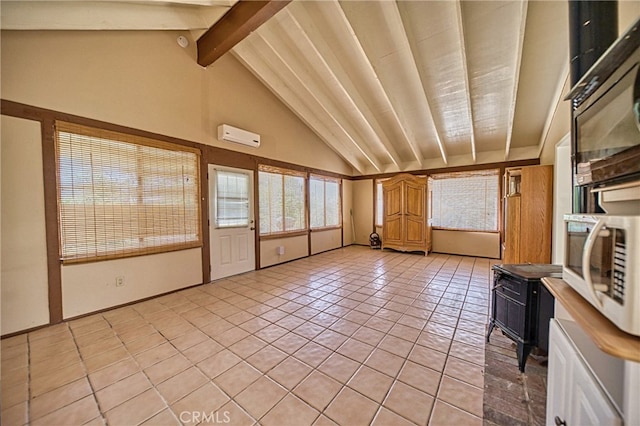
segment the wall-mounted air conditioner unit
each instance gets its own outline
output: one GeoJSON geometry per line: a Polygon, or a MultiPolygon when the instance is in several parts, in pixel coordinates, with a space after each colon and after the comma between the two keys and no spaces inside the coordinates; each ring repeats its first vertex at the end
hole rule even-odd
{"type": "Polygon", "coordinates": [[[222,124],[218,126],[218,139],[222,141],[227,141],[241,144],[253,147],[260,147],[260,135],[247,131],[226,124],[222,124]]]}

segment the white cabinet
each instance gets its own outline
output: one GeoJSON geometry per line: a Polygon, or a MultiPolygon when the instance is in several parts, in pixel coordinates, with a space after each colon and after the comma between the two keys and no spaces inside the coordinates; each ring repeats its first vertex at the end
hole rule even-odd
{"type": "Polygon", "coordinates": [[[621,412],[622,398],[624,382],[624,361],[602,354],[597,348],[589,346],[589,340],[584,338],[578,326],[571,322],[552,320],[550,326],[550,335],[546,426],[577,425],[583,426],[590,425],[619,425],[623,424],[621,412]]]}
{"type": "Polygon", "coordinates": [[[555,323],[556,321],[552,319],[550,323],[550,339],[548,359],[547,406],[547,425],[562,424],[569,416],[571,405],[570,397],[568,393],[569,384],[572,382],[571,371],[569,367],[570,359],[573,351],[569,342],[564,336],[557,336],[561,332],[555,323]]]}

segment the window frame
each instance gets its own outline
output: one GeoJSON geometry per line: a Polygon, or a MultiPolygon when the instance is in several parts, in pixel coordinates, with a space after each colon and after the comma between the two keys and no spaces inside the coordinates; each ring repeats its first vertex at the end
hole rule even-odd
{"type": "MultiPolygon", "coordinates": [[[[88,263],[170,252],[203,247],[201,185],[201,151],[197,148],[168,142],[147,137],[59,120],[54,123],[54,151],[56,174],[56,213],[58,221],[58,259],[64,264],[88,263]],[[187,204],[176,205],[184,211],[189,210],[191,215],[183,217],[185,221],[189,220],[194,232],[184,235],[195,235],[195,239],[187,239],[183,241],[145,245],[135,248],[106,248],[100,252],[97,234],[94,234],[95,254],[84,253],[66,254],[64,248],[65,230],[64,226],[65,218],[63,210],[63,190],[74,188],[62,185],[63,179],[61,148],[61,134],[69,134],[81,138],[91,138],[103,141],[103,145],[110,143],[132,145],[140,153],[140,147],[191,154],[195,157],[184,165],[192,169],[192,173],[187,176],[194,178],[194,192],[190,190],[191,208],[186,208],[187,204]]],[[[148,204],[144,202],[145,188],[140,183],[145,180],[144,167],[154,163],[144,163],[141,157],[136,156],[137,203],[128,205],[145,212],[158,204],[152,203],[148,204]]],[[[126,236],[141,239],[158,237],[140,236],[144,233],[143,226],[134,226],[131,234],[121,235],[119,240],[113,234],[104,238],[107,242],[111,236],[117,241],[126,240],[126,236]]],[[[154,221],[153,211],[150,215],[144,215],[143,222],[154,221]]],[[[95,209],[96,202],[72,205],[85,206],[95,209]]],[[[83,240],[92,242],[90,236],[83,240]]],[[[117,191],[118,187],[109,188],[117,191]]],[[[98,194],[94,189],[92,194],[98,194]]],[[[112,246],[118,245],[112,241],[112,246]]],[[[92,167],[91,174],[95,173],[92,167]]],[[[145,177],[153,177],[153,174],[145,177]]]]}
{"type": "Polygon", "coordinates": [[[259,164],[257,169],[258,191],[258,206],[257,210],[259,220],[257,221],[259,238],[264,239],[275,238],[283,236],[292,237],[290,236],[306,235],[309,231],[308,195],[308,180],[307,173],[279,167],[259,164]],[[261,222],[263,219],[261,212],[261,202],[260,183],[261,173],[266,173],[281,176],[282,198],[282,218],[286,217],[285,177],[289,176],[303,179],[302,185],[303,189],[302,207],[303,209],[303,227],[289,230],[286,229],[286,221],[283,222],[282,231],[267,232],[263,232],[261,222]]]}
{"type": "Polygon", "coordinates": [[[317,231],[337,229],[341,229],[343,225],[342,210],[343,201],[342,198],[342,179],[316,174],[309,174],[309,188],[308,192],[309,206],[309,228],[311,232],[317,231]],[[324,225],[322,226],[315,227],[311,225],[312,208],[311,203],[311,180],[322,181],[323,183],[323,193],[324,197],[323,204],[323,221],[324,225]],[[337,186],[338,204],[337,208],[338,218],[338,223],[335,225],[327,225],[327,190],[326,192],[327,183],[335,183],[337,186]]]}

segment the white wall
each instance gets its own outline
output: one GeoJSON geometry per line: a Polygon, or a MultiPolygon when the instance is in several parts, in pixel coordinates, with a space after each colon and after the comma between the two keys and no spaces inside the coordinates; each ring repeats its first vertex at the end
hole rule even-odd
{"type": "Polygon", "coordinates": [[[373,187],[373,181],[369,179],[353,181],[353,207],[355,231],[355,244],[369,245],[369,236],[373,230],[373,222],[374,218],[373,207],[374,198],[373,187]]]}
{"type": "Polygon", "coordinates": [[[564,214],[571,213],[572,209],[572,187],[571,164],[571,153],[570,136],[568,133],[556,146],[556,151],[554,167],[554,191],[553,216],[552,263],[557,264],[562,264],[564,251],[564,225],[563,218],[564,214]]]}
{"type": "Polygon", "coordinates": [[[311,254],[315,254],[334,249],[341,247],[342,239],[342,233],[341,229],[330,229],[332,230],[315,231],[311,232],[311,254]]]}
{"type": "Polygon", "coordinates": [[[273,265],[308,256],[309,252],[308,237],[306,234],[298,236],[264,240],[260,242],[260,266],[264,268],[273,265]],[[284,247],[284,255],[278,255],[278,247],[284,247]]]}
{"type": "Polygon", "coordinates": [[[343,221],[343,245],[346,246],[353,244],[353,223],[352,219],[353,211],[353,181],[347,180],[342,180],[342,199],[343,221]]]}
{"type": "Polygon", "coordinates": [[[470,256],[474,256],[500,259],[500,233],[454,231],[446,230],[433,230],[432,236],[433,240],[432,247],[434,252],[470,256]]]}
{"type": "Polygon", "coordinates": [[[65,319],[123,304],[145,298],[202,283],[201,248],[157,254],[91,263],[66,265],[62,267],[63,316],[65,319]],[[123,278],[124,286],[115,287],[116,277],[123,278]]]}
{"type": "Polygon", "coordinates": [[[186,50],[176,44],[176,37],[182,32],[164,31],[3,31],[1,39],[1,60],[2,98],[131,127],[187,140],[339,173],[350,175],[354,170],[325,144],[255,77],[230,54],[225,55],[205,69],[196,63],[196,43],[192,42],[186,50]],[[261,134],[261,146],[257,149],[217,140],[217,126],[223,122],[261,134]]]}
{"type": "Polygon", "coordinates": [[[11,117],[2,116],[0,145],[1,155],[1,287],[1,334],[7,334],[49,323],[48,285],[42,153],[41,148],[40,123],[11,117]]]}

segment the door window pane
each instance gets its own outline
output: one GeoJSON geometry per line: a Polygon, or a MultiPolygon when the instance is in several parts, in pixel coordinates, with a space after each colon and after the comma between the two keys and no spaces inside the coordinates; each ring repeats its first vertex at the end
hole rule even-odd
{"type": "Polygon", "coordinates": [[[245,227],[249,225],[249,177],[247,174],[227,171],[216,171],[216,227],[220,228],[229,227],[245,227]]]}

